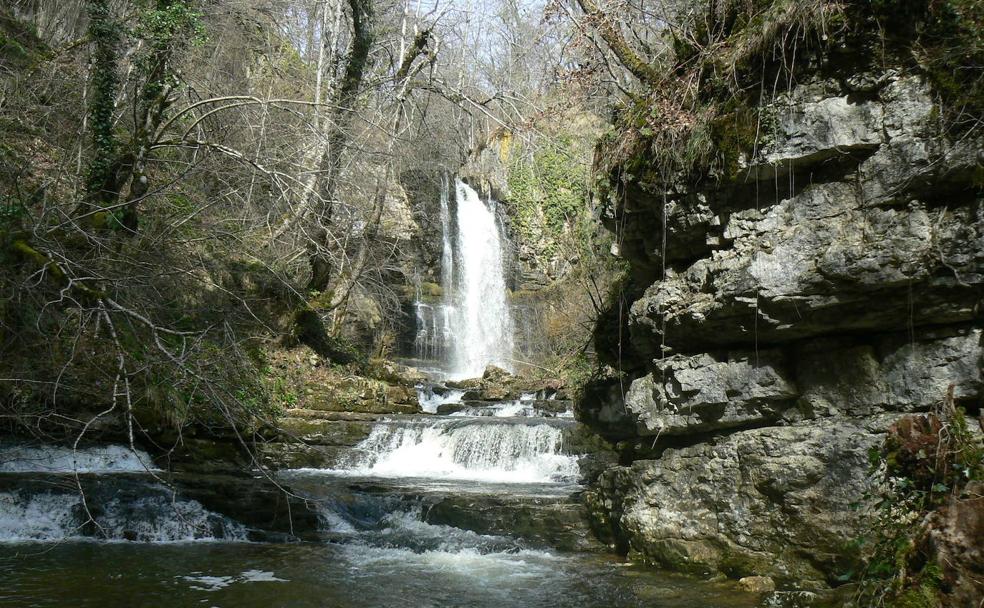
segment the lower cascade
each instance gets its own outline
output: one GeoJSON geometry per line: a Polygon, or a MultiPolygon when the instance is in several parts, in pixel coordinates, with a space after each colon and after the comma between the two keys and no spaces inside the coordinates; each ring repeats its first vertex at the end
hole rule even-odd
{"type": "Polygon", "coordinates": [[[561,429],[547,424],[502,423],[482,420],[469,420],[462,417],[456,420],[424,421],[409,423],[383,423],[376,426],[369,437],[356,447],[357,453],[346,472],[352,474],[376,475],[386,477],[424,477],[501,482],[547,483],[576,481],[578,474],[577,457],[563,453],[563,434],[561,429]]]}
{"type": "Polygon", "coordinates": [[[53,446],[40,447],[21,445],[0,446],[0,473],[27,473],[31,472],[46,473],[72,472],[77,473],[137,473],[155,470],[151,458],[146,452],[119,445],[113,445],[75,449],[69,447],[53,446]]]}

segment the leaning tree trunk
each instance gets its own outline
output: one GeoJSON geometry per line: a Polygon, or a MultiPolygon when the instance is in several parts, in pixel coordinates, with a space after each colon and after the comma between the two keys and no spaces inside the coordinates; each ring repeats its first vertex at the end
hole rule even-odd
{"type": "Polygon", "coordinates": [[[331,263],[323,253],[328,244],[328,228],[331,224],[334,208],[333,203],[342,162],[342,158],[352,114],[355,108],[375,34],[373,5],[371,0],[348,0],[352,11],[353,35],[351,47],[347,57],[344,74],[335,99],[336,103],[335,115],[327,140],[327,144],[319,163],[318,179],[309,196],[319,204],[315,218],[317,228],[313,236],[309,256],[311,275],[308,290],[324,291],[327,287],[331,277],[331,263]]]}

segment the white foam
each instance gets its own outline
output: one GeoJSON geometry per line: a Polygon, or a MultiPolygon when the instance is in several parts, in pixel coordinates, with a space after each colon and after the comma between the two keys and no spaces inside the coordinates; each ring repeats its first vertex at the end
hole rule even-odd
{"type": "Polygon", "coordinates": [[[362,545],[346,545],[343,549],[350,564],[360,569],[370,566],[393,566],[443,574],[481,579],[483,584],[491,585],[511,579],[521,578],[538,579],[554,572],[556,562],[563,561],[560,557],[547,551],[525,550],[502,552],[484,552],[473,548],[450,551],[440,550],[417,552],[405,548],[373,547],[362,545]]]}
{"type": "Polygon", "coordinates": [[[188,576],[180,577],[184,580],[193,583],[190,587],[192,589],[209,592],[219,590],[229,586],[234,582],[234,578],[230,576],[216,576],[201,575],[197,576],[188,576]]]}
{"type": "Polygon", "coordinates": [[[573,412],[569,410],[557,413],[542,410],[534,406],[532,401],[527,401],[522,399],[519,400],[465,408],[450,414],[450,416],[459,418],[478,417],[523,418],[533,418],[537,417],[550,418],[573,418],[573,412]]]}
{"type": "Polygon", "coordinates": [[[13,492],[0,492],[0,542],[41,542],[94,539],[117,541],[129,540],[152,543],[167,543],[209,540],[246,540],[246,530],[241,526],[208,511],[196,501],[182,500],[172,501],[161,485],[156,493],[128,501],[116,498],[97,506],[90,498],[89,505],[94,521],[90,522],[79,494],[46,492],[26,496],[13,492]],[[91,534],[83,533],[88,524],[91,534]]]}
{"type": "Polygon", "coordinates": [[[369,436],[357,446],[358,457],[339,473],[362,476],[404,477],[515,483],[545,483],[577,480],[579,472],[576,457],[562,453],[562,431],[547,424],[532,425],[503,423],[488,424],[450,423],[445,420],[425,423],[401,424],[377,424],[369,436]]]}
{"type": "Polygon", "coordinates": [[[74,495],[74,500],[67,500],[66,495],[50,494],[39,494],[26,501],[12,493],[0,493],[0,542],[20,542],[60,540],[76,536],[78,525],[75,513],[77,507],[81,507],[79,497],[74,495]]]}
{"type": "Polygon", "coordinates": [[[289,582],[289,580],[276,577],[273,572],[258,570],[248,570],[243,572],[239,576],[239,580],[243,582],[289,582]]]}
{"type": "Polygon", "coordinates": [[[320,514],[321,522],[325,529],[331,532],[339,534],[353,534],[357,531],[349,522],[340,515],[330,510],[324,509],[320,514]]]}
{"type": "Polygon", "coordinates": [[[236,576],[216,576],[193,573],[194,575],[177,577],[191,583],[190,588],[197,590],[211,592],[223,589],[237,583],[276,582],[290,582],[286,579],[278,578],[273,572],[258,570],[247,570],[236,576]]]}
{"type": "Polygon", "coordinates": [[[493,409],[493,415],[497,417],[506,417],[531,416],[536,411],[521,400],[509,403],[493,409]]]}
{"type": "Polygon", "coordinates": [[[431,387],[418,386],[417,391],[418,401],[423,412],[433,414],[437,413],[438,408],[440,405],[460,403],[466,391],[458,389],[450,389],[443,395],[435,393],[431,387]]]}

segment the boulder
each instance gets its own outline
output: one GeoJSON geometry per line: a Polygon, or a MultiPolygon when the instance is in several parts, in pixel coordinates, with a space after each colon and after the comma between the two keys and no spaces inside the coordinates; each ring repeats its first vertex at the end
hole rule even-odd
{"type": "Polygon", "coordinates": [[[655,371],[632,382],[625,396],[625,411],[635,419],[637,434],[641,436],[686,434],[774,421],[792,404],[797,395],[781,353],[773,350],[760,353],[737,353],[720,362],[708,354],[689,356],[674,356],[654,363],[655,371]]]}
{"type": "Polygon", "coordinates": [[[749,593],[770,593],[776,590],[775,582],[769,577],[755,576],[740,578],[738,582],[740,588],[749,593]]]}
{"type": "Polygon", "coordinates": [[[868,449],[880,445],[892,416],[863,420],[834,419],[795,425],[740,431],[718,439],[678,449],[667,449],[658,460],[640,460],[604,471],[585,497],[594,528],[611,546],[658,565],[697,572],[718,571],[733,577],[770,576],[780,584],[794,582],[823,589],[850,557],[847,547],[857,535],[858,513],[850,507],[869,489],[868,449]]]}

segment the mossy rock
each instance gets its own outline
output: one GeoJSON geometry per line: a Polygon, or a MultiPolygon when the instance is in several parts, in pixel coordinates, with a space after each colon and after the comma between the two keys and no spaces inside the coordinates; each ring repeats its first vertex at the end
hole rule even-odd
{"type": "Polygon", "coordinates": [[[279,426],[289,439],[297,438],[311,444],[341,446],[353,446],[369,436],[373,423],[360,421],[340,421],[311,419],[288,417],[279,421],[279,426]]]}
{"type": "Polygon", "coordinates": [[[431,282],[422,282],[420,285],[420,291],[423,296],[435,298],[441,298],[443,295],[443,289],[441,285],[431,282]]]}
{"type": "Polygon", "coordinates": [[[942,605],[935,589],[933,589],[923,586],[921,586],[915,589],[911,589],[902,594],[899,598],[886,604],[889,608],[940,608],[942,605]]]}
{"type": "Polygon", "coordinates": [[[330,468],[340,463],[348,449],[340,446],[308,445],[296,442],[268,442],[257,446],[256,450],[259,458],[265,465],[273,469],[324,468],[330,468]]]}

